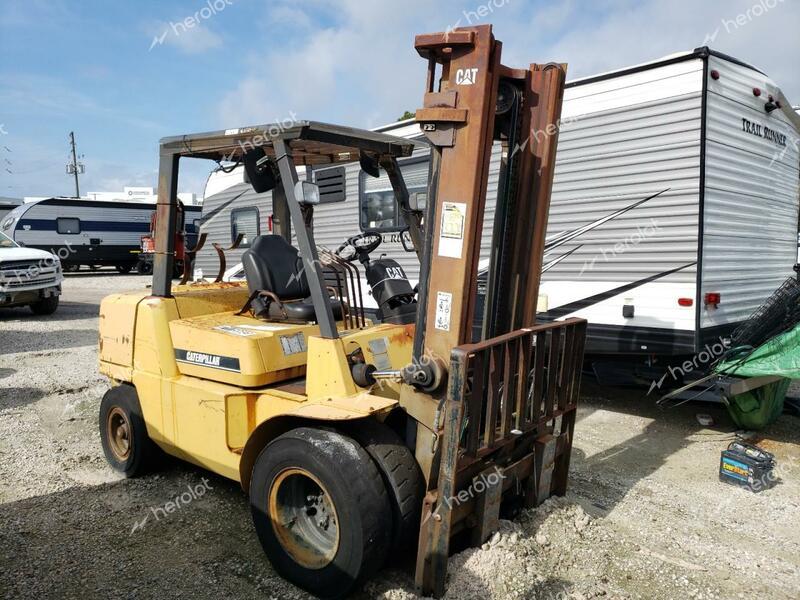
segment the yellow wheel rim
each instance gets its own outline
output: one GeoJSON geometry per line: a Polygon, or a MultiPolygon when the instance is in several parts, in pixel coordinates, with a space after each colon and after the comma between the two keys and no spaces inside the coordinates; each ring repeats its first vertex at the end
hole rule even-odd
{"type": "Polygon", "coordinates": [[[318,478],[303,468],[289,468],[279,473],[270,486],[268,502],[269,513],[273,529],[280,544],[295,562],[308,569],[321,569],[330,564],[336,555],[339,547],[340,539],[338,516],[329,492],[318,478]]]}

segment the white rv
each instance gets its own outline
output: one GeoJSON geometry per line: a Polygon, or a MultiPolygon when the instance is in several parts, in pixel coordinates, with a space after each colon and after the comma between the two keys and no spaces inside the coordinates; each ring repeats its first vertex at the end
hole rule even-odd
{"type": "MultiPolygon", "coordinates": [[[[688,355],[723,337],[757,308],[792,273],[797,257],[800,150],[800,119],[777,85],[758,69],[704,47],[643,65],[569,82],[565,93],[547,239],[568,238],[548,259],[562,258],[543,275],[539,308],[543,320],[579,316],[589,320],[588,352],[593,354],[688,355]],[[641,200],[661,192],[657,197],[638,205],[641,200]]],[[[314,210],[316,243],[334,250],[346,237],[368,229],[385,232],[381,250],[399,261],[412,280],[418,277],[419,266],[414,254],[403,251],[398,230],[404,226],[395,206],[386,200],[391,189],[385,176],[373,180],[356,165],[317,171],[329,179],[338,192],[314,210]],[[359,202],[360,211],[342,210],[337,202],[359,202]]],[[[269,194],[256,195],[246,183],[237,183],[205,199],[203,226],[214,241],[228,242],[245,229],[249,237],[268,231],[271,212],[269,194]],[[225,208],[233,196],[252,196],[252,209],[231,212],[225,208]]],[[[498,144],[492,157],[481,259],[488,264],[501,149],[498,144]]],[[[427,151],[423,145],[402,167],[410,191],[425,190],[428,171],[427,151]]],[[[403,137],[420,137],[418,125],[408,121],[379,129],[403,137]]],[[[197,263],[206,275],[216,272],[216,253],[205,251],[197,263]]],[[[235,251],[227,264],[238,261],[235,251]]]]}
{"type": "MultiPolygon", "coordinates": [[[[101,201],[71,198],[48,198],[25,203],[13,209],[0,220],[0,231],[21,245],[46,251],[59,257],[66,271],[75,271],[82,265],[95,266],[107,265],[116,267],[119,272],[127,273],[136,265],[139,258],[141,238],[148,235],[151,229],[151,218],[155,210],[155,203],[101,201]]],[[[194,233],[195,226],[199,224],[201,207],[186,207],[186,221],[187,233],[194,233]]]]}

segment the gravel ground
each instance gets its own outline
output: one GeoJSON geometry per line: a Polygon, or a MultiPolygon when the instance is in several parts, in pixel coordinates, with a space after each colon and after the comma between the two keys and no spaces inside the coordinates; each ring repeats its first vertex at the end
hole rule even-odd
{"type": "MultiPolygon", "coordinates": [[[[147,279],[104,273],[68,275],[59,311],[51,317],[36,317],[24,309],[0,309],[0,595],[10,598],[308,598],[304,593],[277,577],[264,556],[252,530],[246,498],[236,484],[182,463],[170,462],[157,474],[137,480],[122,480],[105,465],[97,431],[97,410],[108,383],[96,372],[97,312],[100,299],[110,291],[143,287],[147,279]],[[189,487],[195,492],[175,513],[158,512],[168,501],[187,497],[189,487]]],[[[722,410],[688,405],[662,413],[638,390],[617,390],[586,385],[578,419],[569,494],[509,522],[484,546],[452,556],[447,598],[766,598],[800,597],[800,419],[786,415],[762,435],[761,445],[778,455],[781,485],[758,495],[719,483],[716,476],[720,452],[734,436],[734,427],[722,410]],[[711,413],[717,425],[705,429],[694,420],[697,412],[711,413]]],[[[360,598],[415,599],[408,573],[388,568],[366,586],[360,598]]]]}

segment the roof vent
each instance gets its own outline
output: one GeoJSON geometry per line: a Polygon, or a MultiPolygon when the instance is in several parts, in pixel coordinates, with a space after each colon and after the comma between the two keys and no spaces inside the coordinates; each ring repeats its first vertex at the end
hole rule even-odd
{"type": "Polygon", "coordinates": [[[314,181],[319,186],[320,198],[320,204],[338,202],[346,200],[345,177],[345,166],[336,167],[314,170],[314,181]]]}

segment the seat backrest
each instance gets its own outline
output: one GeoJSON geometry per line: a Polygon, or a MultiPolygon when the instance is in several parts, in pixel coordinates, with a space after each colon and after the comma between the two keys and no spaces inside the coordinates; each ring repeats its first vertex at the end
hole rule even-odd
{"type": "Polygon", "coordinates": [[[250,293],[258,291],[268,291],[273,293],[282,301],[301,299],[309,296],[310,292],[302,260],[297,249],[279,235],[263,235],[255,237],[250,247],[243,255],[242,260],[250,293]]]}

